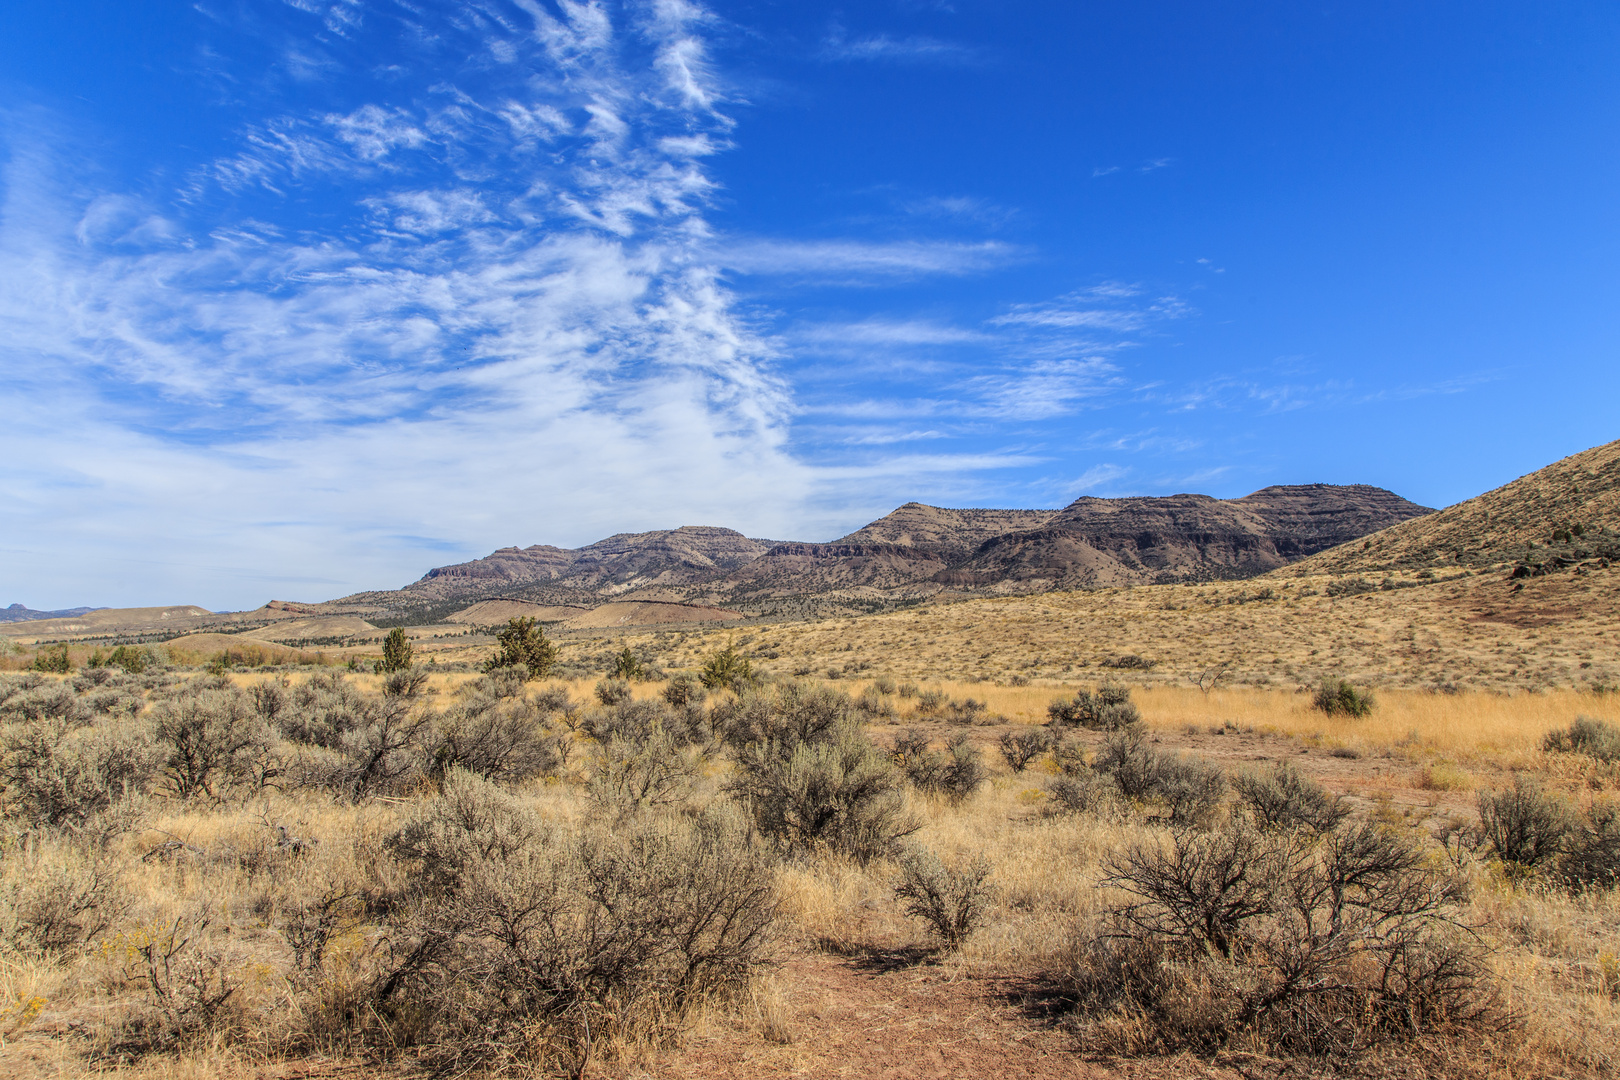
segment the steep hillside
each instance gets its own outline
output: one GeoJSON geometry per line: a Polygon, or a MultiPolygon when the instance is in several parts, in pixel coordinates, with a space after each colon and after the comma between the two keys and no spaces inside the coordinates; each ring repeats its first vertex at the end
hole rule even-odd
{"type": "Polygon", "coordinates": [[[1475,568],[1523,561],[1535,572],[1571,568],[1592,559],[1613,559],[1620,554],[1620,446],[1618,440],[1566,458],[1494,490],[1431,515],[1395,525],[1361,541],[1335,547],[1288,568],[1287,575],[1322,573],[1350,574],[1451,567],[1475,568]]]}

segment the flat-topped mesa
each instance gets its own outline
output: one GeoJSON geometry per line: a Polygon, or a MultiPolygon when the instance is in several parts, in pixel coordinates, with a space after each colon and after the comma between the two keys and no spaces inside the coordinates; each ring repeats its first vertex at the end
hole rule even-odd
{"type": "Polygon", "coordinates": [[[1269,523],[1269,536],[1286,558],[1299,559],[1405,521],[1435,513],[1432,509],[1415,504],[1386,489],[1368,485],[1309,484],[1267,487],[1234,502],[1254,509],[1269,523]]]}
{"type": "Polygon", "coordinates": [[[1040,527],[1060,512],[1055,510],[995,509],[956,509],[937,507],[909,501],[889,514],[841,538],[833,543],[885,543],[925,549],[963,559],[990,537],[1040,527]]]}
{"type": "Polygon", "coordinates": [[[1272,486],[1239,499],[1224,500],[1197,494],[1109,499],[1082,497],[1054,515],[1044,527],[988,539],[970,558],[936,578],[942,584],[960,588],[1025,591],[1040,588],[1089,588],[1158,582],[1249,577],[1430,511],[1383,489],[1362,485],[1312,485],[1272,486]]]}

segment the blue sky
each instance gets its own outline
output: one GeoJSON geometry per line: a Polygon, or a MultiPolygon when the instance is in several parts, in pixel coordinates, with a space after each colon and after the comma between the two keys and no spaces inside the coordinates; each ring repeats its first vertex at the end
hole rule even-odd
{"type": "Polygon", "coordinates": [[[240,606],[392,586],[504,544],[581,544],[614,532],[711,522],[772,538],[831,539],[912,498],[947,505],[1055,507],[1083,494],[1246,493],[1271,483],[1370,482],[1440,507],[1618,435],[1620,8],[1605,3],[1121,4],[890,0],[866,3],[289,0],[10,3],[0,39],[0,603],[240,606]]]}

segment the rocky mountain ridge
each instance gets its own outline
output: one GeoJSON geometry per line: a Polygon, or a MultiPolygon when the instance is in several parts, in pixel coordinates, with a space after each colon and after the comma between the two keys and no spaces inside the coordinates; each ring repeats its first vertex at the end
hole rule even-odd
{"type": "Polygon", "coordinates": [[[574,550],[547,545],[502,548],[479,560],[437,568],[402,590],[357,594],[326,606],[387,618],[439,619],[471,604],[497,597],[541,605],[588,607],[619,600],[676,603],[756,614],[805,614],[878,609],[927,598],[1250,577],[1430,511],[1379,487],[1316,484],[1266,488],[1238,500],[1192,495],[1114,499],[1082,498],[1059,510],[953,509],[911,502],[847,535],[829,542],[770,541],[720,527],[700,526],[614,536],[574,550]]]}

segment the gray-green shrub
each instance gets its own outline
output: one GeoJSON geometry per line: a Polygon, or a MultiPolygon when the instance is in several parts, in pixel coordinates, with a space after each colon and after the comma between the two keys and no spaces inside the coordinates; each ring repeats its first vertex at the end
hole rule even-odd
{"type": "Polygon", "coordinates": [[[593,745],[588,795],[599,805],[622,814],[651,807],[671,806],[686,802],[691,797],[693,785],[701,770],[699,755],[686,749],[666,732],[656,731],[647,738],[635,741],[613,737],[593,745]]]}
{"type": "Polygon", "coordinates": [[[0,798],[5,816],[29,829],[48,828],[79,829],[120,801],[148,790],[162,761],[162,752],[154,743],[150,724],[137,720],[80,723],[57,715],[6,725],[0,732],[0,798]]]}
{"type": "Polygon", "coordinates": [[[1220,808],[1226,785],[1224,773],[1200,759],[1161,753],[1150,745],[1140,727],[1134,726],[1113,732],[1106,737],[1092,766],[1096,771],[1111,778],[1124,798],[1135,801],[1153,801],[1164,808],[1164,815],[1171,824],[1206,826],[1213,821],[1220,808]]]}
{"type": "Polygon", "coordinates": [[[1512,787],[1478,794],[1481,834],[1493,854],[1504,863],[1521,871],[1529,871],[1550,862],[1561,853],[1565,839],[1575,827],[1575,819],[1566,801],[1542,788],[1538,782],[1523,774],[1516,774],[1512,787]]]}
{"type": "Polygon", "coordinates": [[[1478,940],[1465,931],[1455,895],[1414,844],[1371,823],[1341,827],[1316,836],[1296,831],[1261,833],[1241,821],[1216,833],[1179,831],[1162,841],[1142,842],[1106,859],[1104,884],[1126,896],[1109,909],[1103,934],[1087,943],[1070,981],[1073,999],[1088,1015],[1090,1034],[1131,1051],[1214,1050],[1245,1032],[1279,1048],[1324,1055],[1359,1050],[1376,1041],[1410,1037],[1443,1025],[1464,1025],[1491,1017],[1493,1006],[1478,940]]]}
{"type": "Polygon", "coordinates": [[[760,832],[791,851],[834,850],[864,861],[893,851],[898,841],[921,827],[904,809],[903,777],[867,736],[855,718],[848,696],[801,684],[788,684],[746,693],[722,722],[737,766],[728,790],[750,811],[760,832]]]}
{"type": "Polygon", "coordinates": [[[1603,720],[1582,715],[1576,717],[1568,728],[1554,730],[1548,733],[1543,742],[1543,749],[1549,752],[1574,753],[1584,753],[1601,762],[1612,762],[1620,759],[1620,727],[1603,720]]]}
{"type": "Polygon", "coordinates": [[[998,744],[1002,756],[1009,768],[1016,773],[1024,771],[1030,763],[1044,754],[1051,748],[1052,740],[1049,732],[1043,729],[1035,729],[1030,731],[1002,733],[998,744]]]}
{"type": "Polygon", "coordinates": [[[1086,769],[1074,774],[1065,774],[1054,778],[1047,787],[1048,800],[1046,810],[1047,815],[1076,814],[1112,818],[1119,816],[1122,808],[1116,785],[1107,779],[1086,769]]]}
{"type": "Polygon", "coordinates": [[[595,687],[595,694],[599,702],[605,706],[614,706],[630,700],[632,696],[632,690],[630,684],[625,678],[610,677],[598,681],[595,687]]]}
{"type": "Polygon", "coordinates": [[[948,949],[956,949],[980,926],[994,901],[995,889],[987,880],[992,870],[990,863],[981,856],[964,860],[955,868],[948,868],[935,852],[925,847],[913,845],[902,852],[899,859],[900,873],[894,885],[894,893],[908,915],[921,919],[948,949]]]}
{"type": "Polygon", "coordinates": [[[1285,830],[1301,828],[1316,832],[1325,832],[1338,826],[1351,811],[1342,798],[1330,794],[1319,784],[1302,775],[1288,762],[1279,762],[1265,771],[1245,770],[1235,776],[1232,782],[1240,801],[1260,828],[1285,830]]]}
{"type": "Polygon", "coordinates": [[[441,775],[451,768],[461,768],[492,780],[515,782],[553,773],[560,767],[559,736],[548,729],[545,714],[534,701],[524,696],[504,698],[473,696],[453,705],[447,712],[433,721],[433,745],[430,753],[433,773],[441,775]]]}
{"type": "Polygon", "coordinates": [[[23,844],[8,845],[0,859],[0,947],[17,952],[56,955],[90,944],[114,924],[129,906],[129,897],[111,857],[103,846],[81,840],[32,838],[23,844]]]}
{"type": "Polygon", "coordinates": [[[1557,865],[1557,879],[1573,892],[1615,888],[1620,885],[1620,808],[1613,803],[1599,803],[1592,807],[1584,820],[1577,825],[1566,839],[1564,850],[1557,865]]]}
{"type": "Polygon", "coordinates": [[[427,686],[430,674],[427,668],[418,665],[394,669],[386,673],[382,681],[382,692],[387,696],[414,698],[421,694],[427,686]]]}
{"type": "Polygon", "coordinates": [[[279,764],[274,761],[270,731],[253,706],[251,697],[238,689],[199,689],[187,686],[181,693],[157,703],[152,711],[154,736],[163,753],[162,782],[167,793],[184,800],[218,797],[239,784],[257,788],[280,772],[279,764]]]}
{"type": "Polygon", "coordinates": [[[1055,726],[1076,725],[1095,730],[1116,731],[1136,726],[1141,722],[1139,708],[1131,701],[1129,688],[1115,684],[1105,683],[1094,692],[1081,689],[1070,699],[1057,699],[1050,704],[1048,710],[1050,721],[1055,726]]]}
{"type": "Polygon", "coordinates": [[[597,1046],[617,1038],[662,1038],[675,1030],[689,1009],[709,996],[737,992],[762,962],[771,941],[777,903],[771,862],[740,819],[721,805],[691,821],[639,817],[618,828],[549,826],[492,787],[460,778],[446,793],[472,805],[452,811],[426,807],[416,833],[436,837],[430,846],[402,835],[394,849],[423,887],[389,913],[388,958],[372,998],[396,1045],[416,1044],[429,1062],[456,1069],[518,1067],[581,1072],[597,1046]],[[483,844],[477,832],[494,819],[510,843],[483,844]],[[479,801],[495,803],[499,809],[481,813],[479,801]]]}

